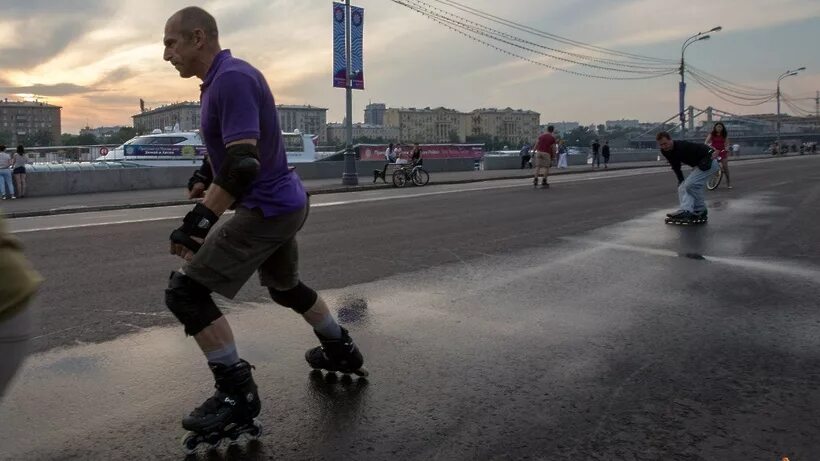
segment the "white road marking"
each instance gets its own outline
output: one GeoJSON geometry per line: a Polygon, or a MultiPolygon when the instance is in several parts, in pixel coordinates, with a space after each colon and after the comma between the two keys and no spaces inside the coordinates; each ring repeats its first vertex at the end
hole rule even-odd
{"type": "MultiPolygon", "coordinates": [[[[820,282],[820,270],[814,268],[787,263],[781,261],[761,260],[746,258],[699,255],[706,261],[752,270],[772,273],[795,278],[803,278],[816,283],[820,282]]],[[[572,237],[561,237],[562,240],[578,243],[583,243],[600,247],[634,252],[651,255],[677,258],[682,256],[681,253],[669,250],[624,244],[572,237]]]]}
{"type": "MultiPolygon", "coordinates": [[[[490,180],[478,183],[484,186],[396,195],[343,200],[311,204],[311,208],[320,208],[393,200],[412,199],[422,197],[460,193],[514,188],[533,187],[529,182],[523,183],[527,178],[520,179],[500,180],[501,182],[516,181],[516,184],[487,185],[487,183],[498,183],[499,180],[490,180]]],[[[176,214],[172,216],[126,219],[97,222],[58,225],[39,227],[15,229],[13,225],[19,225],[25,222],[36,222],[47,218],[56,219],[63,217],[69,219],[85,219],[97,211],[87,213],[81,213],[24,218],[17,218],[9,221],[12,233],[25,233],[66,229],[91,227],[168,220],[180,219],[185,213],[176,214]]],[[[553,179],[553,183],[565,183],[607,179],[611,179],[659,173],[657,168],[647,168],[639,170],[616,171],[606,175],[597,175],[588,177],[566,178],[559,176],[553,179]]],[[[130,209],[131,211],[148,210],[155,210],[160,211],[176,208],[187,209],[186,205],[178,206],[130,209]]]]}
{"type": "MultiPolygon", "coordinates": [[[[183,210],[187,210],[187,204],[163,207],[138,208],[120,211],[112,216],[111,212],[93,212],[10,219],[8,224],[12,233],[23,233],[135,223],[179,219],[184,215],[183,210]],[[138,211],[153,210],[158,213],[173,210],[179,208],[179,213],[163,217],[151,217],[115,220],[100,222],[69,224],[25,228],[25,223],[34,223],[47,219],[57,219],[61,216],[76,220],[114,216],[138,211]]],[[[449,194],[506,189],[533,187],[526,177],[505,180],[491,179],[482,182],[462,184],[478,184],[479,186],[445,190],[436,190],[428,192],[406,193],[398,195],[371,197],[315,203],[311,203],[311,208],[320,208],[394,200],[402,200],[449,194]]],[[[622,178],[668,172],[669,168],[663,164],[656,167],[649,167],[631,170],[617,170],[609,172],[592,172],[569,175],[563,174],[551,177],[551,183],[568,183],[622,178]]],[[[743,160],[742,165],[750,165],[770,162],[774,159],[743,160]]],[[[450,184],[430,187],[457,187],[461,184],[450,184]]],[[[374,193],[370,191],[339,193],[346,194],[374,193]]],[[[781,161],[785,159],[775,159],[781,161]]]]}

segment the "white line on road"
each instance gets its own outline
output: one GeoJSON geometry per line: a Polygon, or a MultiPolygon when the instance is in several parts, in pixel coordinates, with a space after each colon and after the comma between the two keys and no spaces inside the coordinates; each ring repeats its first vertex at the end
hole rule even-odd
{"type": "MultiPolygon", "coordinates": [[[[125,224],[178,219],[182,217],[187,206],[176,205],[167,207],[157,207],[128,210],[128,213],[150,210],[154,213],[166,212],[178,208],[181,212],[161,217],[152,217],[112,220],[101,222],[93,222],[24,228],[25,223],[35,223],[47,219],[88,219],[92,217],[99,220],[102,216],[113,217],[109,212],[91,212],[52,216],[44,216],[9,220],[9,226],[12,233],[24,233],[125,224]],[[16,225],[22,228],[15,229],[16,225]]],[[[312,203],[310,208],[318,208],[396,200],[460,193],[506,189],[532,187],[526,177],[506,180],[490,179],[485,181],[469,183],[480,185],[456,189],[434,190],[429,192],[405,193],[398,195],[358,198],[327,202],[312,203]]],[[[606,172],[593,172],[570,175],[556,175],[552,177],[552,183],[568,183],[612,179],[645,175],[656,174],[669,171],[667,166],[659,166],[630,170],[618,170],[606,172]]],[[[741,165],[749,165],[772,162],[774,159],[756,159],[743,161],[741,165]]],[[[460,184],[453,185],[434,185],[430,187],[456,187],[460,184]]],[[[353,195],[371,191],[341,193],[353,195]]],[[[779,161],[785,159],[775,159],[779,161]]]]}
{"type": "MultiPolygon", "coordinates": [[[[723,257],[703,255],[698,255],[706,261],[734,266],[741,268],[778,274],[791,277],[807,279],[815,283],[820,282],[820,270],[813,268],[776,261],[731,257],[723,257]]],[[[666,257],[681,257],[680,253],[668,250],[602,241],[591,239],[572,237],[561,237],[560,240],[593,245],[600,247],[666,257]]]]}
{"type": "MultiPolygon", "coordinates": [[[[483,186],[447,190],[413,193],[391,196],[373,197],[318,203],[312,203],[310,208],[318,208],[404,199],[470,192],[529,187],[533,187],[529,182],[523,183],[527,178],[518,179],[502,180],[503,182],[516,181],[514,184],[488,185],[493,182],[497,184],[499,180],[490,180],[478,183],[483,186]]],[[[18,218],[10,221],[11,233],[25,233],[66,229],[91,227],[157,221],[179,219],[184,214],[175,214],[171,216],[137,218],[85,223],[69,224],[28,228],[14,229],[13,224],[21,224],[26,221],[32,222],[47,218],[56,219],[81,219],[88,216],[94,212],[53,216],[47,216],[27,218],[18,218]]],[[[666,169],[654,168],[648,168],[640,170],[617,171],[585,177],[566,178],[562,176],[553,177],[553,183],[566,183],[619,178],[651,174],[655,174],[666,169]]],[[[132,213],[138,210],[152,210],[159,211],[180,206],[132,209],[132,213]]]]}

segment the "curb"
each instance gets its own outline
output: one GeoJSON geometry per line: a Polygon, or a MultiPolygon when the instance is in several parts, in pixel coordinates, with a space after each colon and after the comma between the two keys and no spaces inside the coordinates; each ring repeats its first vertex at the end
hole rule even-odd
{"type": "MultiPolygon", "coordinates": [[[[194,200],[175,200],[169,201],[106,205],[42,210],[6,213],[2,216],[8,219],[69,214],[88,212],[107,211],[129,209],[187,205],[194,203],[194,200]]],[[[393,188],[391,184],[368,184],[356,186],[331,186],[307,191],[312,195],[365,191],[393,188]]],[[[486,178],[475,178],[457,179],[442,181],[431,181],[428,185],[441,185],[470,183],[490,181],[531,178],[533,174],[510,174],[486,178]]],[[[604,171],[627,170],[653,168],[667,165],[662,162],[656,162],[656,164],[625,167],[612,166],[604,171]]],[[[550,176],[578,174],[592,172],[593,170],[582,169],[580,170],[569,170],[551,174],[550,176]]],[[[750,156],[745,158],[737,158],[733,161],[751,160],[771,157],[750,156]]]]}

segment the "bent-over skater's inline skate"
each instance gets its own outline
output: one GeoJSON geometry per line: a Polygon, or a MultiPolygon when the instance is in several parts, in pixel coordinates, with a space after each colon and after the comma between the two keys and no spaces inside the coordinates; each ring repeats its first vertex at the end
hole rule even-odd
{"type": "Polygon", "coordinates": [[[332,339],[326,338],[314,331],[320,341],[321,345],[307,351],[304,358],[313,369],[321,369],[332,372],[340,372],[344,374],[355,374],[362,377],[366,377],[369,373],[362,367],[363,363],[363,357],[346,329],[340,327],[342,332],[341,338],[337,339],[332,339]]]}
{"type": "Polygon", "coordinates": [[[182,421],[183,428],[189,431],[183,439],[183,447],[188,455],[194,454],[199,450],[215,448],[225,443],[238,443],[240,438],[257,439],[263,429],[254,419],[260,412],[261,407],[256,386],[252,376],[252,365],[241,359],[239,363],[229,366],[213,363],[209,363],[215,379],[216,392],[182,421]]]}
{"type": "Polygon", "coordinates": [[[683,225],[690,225],[705,224],[708,220],[708,214],[706,210],[696,212],[681,211],[670,213],[668,213],[665,219],[666,224],[683,225]]]}

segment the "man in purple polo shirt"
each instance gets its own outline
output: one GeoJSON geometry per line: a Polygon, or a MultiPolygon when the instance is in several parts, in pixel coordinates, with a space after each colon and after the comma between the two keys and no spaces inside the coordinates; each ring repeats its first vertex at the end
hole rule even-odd
{"type": "Polygon", "coordinates": [[[192,432],[185,444],[191,449],[215,432],[227,437],[242,432],[258,435],[258,429],[253,420],[260,412],[260,404],[250,365],[239,357],[230,326],[212,299],[212,291],[232,299],[254,272],[258,271],[261,284],[267,287],[274,301],[299,313],[313,327],[321,345],[306,352],[306,360],[314,368],[364,375],[362,356],[345,329],[340,327],[319,294],[299,281],[296,235],[307,219],[309,206],[307,195],[297,175],[289,170],[273,97],[262,74],[246,62],[232,57],[230,51],[220,49],[215,18],[201,8],[189,7],[176,12],[166,23],[164,38],[164,59],[172,64],[183,78],[195,76],[201,79],[201,133],[207,147],[210,166],[206,162],[188,183],[191,198],[205,197],[183,218],[183,225],[170,234],[171,252],[186,260],[181,270],[172,272],[166,294],[166,304],[184,326],[186,334],[193,336],[206,356],[216,382],[216,394],[183,419],[183,427],[192,432]],[[237,210],[232,218],[220,220],[220,216],[229,208],[237,210]]]}

